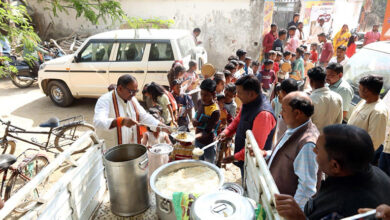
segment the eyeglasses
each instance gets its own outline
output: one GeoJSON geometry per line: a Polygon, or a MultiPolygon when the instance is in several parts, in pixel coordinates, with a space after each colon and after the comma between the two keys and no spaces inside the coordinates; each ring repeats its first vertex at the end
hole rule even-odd
{"type": "Polygon", "coordinates": [[[126,87],[123,87],[132,95],[134,95],[138,93],[139,92],[138,88],[137,90],[132,90],[126,87]]]}

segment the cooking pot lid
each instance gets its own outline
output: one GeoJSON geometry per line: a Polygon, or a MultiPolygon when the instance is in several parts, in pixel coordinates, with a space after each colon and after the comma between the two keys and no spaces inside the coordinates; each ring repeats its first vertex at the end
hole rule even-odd
{"type": "Polygon", "coordinates": [[[235,219],[252,220],[255,216],[253,207],[248,200],[244,197],[236,193],[225,191],[221,191],[203,195],[199,197],[195,202],[191,214],[194,219],[218,219],[231,220],[235,219]]]}
{"type": "Polygon", "coordinates": [[[230,182],[226,182],[226,184],[225,182],[221,188],[222,191],[230,191],[236,193],[240,195],[243,195],[244,194],[244,190],[241,185],[240,185],[236,183],[230,182]]]}
{"type": "Polygon", "coordinates": [[[149,151],[155,154],[168,154],[172,152],[173,151],[173,147],[167,144],[156,144],[154,145],[153,145],[149,151]]]}

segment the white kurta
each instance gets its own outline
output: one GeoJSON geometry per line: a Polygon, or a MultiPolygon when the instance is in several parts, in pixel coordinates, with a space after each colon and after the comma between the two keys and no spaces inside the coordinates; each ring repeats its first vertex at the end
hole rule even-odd
{"type": "MultiPolygon", "coordinates": [[[[117,129],[116,127],[109,129],[112,122],[116,117],[113,103],[112,94],[115,90],[116,97],[118,102],[118,106],[120,117],[128,117],[136,121],[136,113],[134,109],[133,105],[131,101],[123,102],[125,101],[116,94],[116,89],[101,96],[98,100],[95,107],[95,113],[93,121],[96,129],[103,130],[109,133],[110,136],[114,136],[115,144],[114,146],[118,145],[117,134],[117,129]]],[[[145,111],[145,110],[139,103],[135,97],[131,98],[133,100],[139,113],[139,122],[144,124],[151,125],[150,129],[155,130],[157,125],[160,123],[159,121],[145,111]]],[[[122,134],[122,144],[138,143],[137,136],[137,127],[135,126],[129,127],[124,126],[121,128],[122,134]]]]}
{"type": "Polygon", "coordinates": [[[325,31],[324,27],[319,26],[321,25],[317,25],[313,27],[312,34],[310,35],[308,40],[307,43],[315,43],[319,44],[320,42],[318,40],[318,35],[322,33],[325,33],[325,31]]]}

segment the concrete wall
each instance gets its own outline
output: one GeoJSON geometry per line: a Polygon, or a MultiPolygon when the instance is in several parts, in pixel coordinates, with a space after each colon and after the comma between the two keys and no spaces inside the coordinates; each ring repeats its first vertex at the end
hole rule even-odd
{"type": "MultiPolygon", "coordinates": [[[[172,19],[176,22],[171,28],[179,28],[192,30],[195,27],[200,27],[202,32],[200,37],[208,53],[209,61],[221,69],[225,64],[228,56],[234,54],[237,49],[242,48],[246,49],[249,55],[256,59],[259,55],[262,29],[263,13],[264,0],[215,0],[211,1],[207,0],[144,0],[140,1],[130,0],[120,0],[124,11],[131,17],[168,19],[172,19]]],[[[28,2],[35,13],[34,17],[39,20],[41,32],[44,32],[49,23],[52,22],[52,26],[46,35],[57,38],[70,35],[72,32],[92,34],[104,31],[118,28],[120,24],[105,24],[102,22],[99,26],[92,25],[83,19],[75,19],[75,13],[60,13],[58,17],[53,17],[49,12],[44,10],[44,5],[33,0],[28,2]]]]}

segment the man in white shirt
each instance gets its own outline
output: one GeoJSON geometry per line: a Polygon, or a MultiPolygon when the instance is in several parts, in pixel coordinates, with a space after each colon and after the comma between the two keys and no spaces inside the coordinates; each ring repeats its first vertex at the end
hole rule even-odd
{"type": "Polygon", "coordinates": [[[331,63],[338,63],[342,65],[343,66],[347,63],[349,59],[346,55],[345,53],[346,51],[346,47],[344,46],[340,46],[337,48],[336,55],[337,56],[330,58],[332,59],[328,62],[331,63]]]}
{"type": "Polygon", "coordinates": [[[374,146],[374,150],[377,150],[384,141],[386,132],[386,126],[389,115],[388,110],[385,103],[380,99],[380,93],[383,86],[383,77],[379,76],[369,75],[361,78],[359,82],[359,95],[362,99],[356,106],[353,111],[347,123],[361,128],[367,131],[371,138],[374,146]]]}
{"type": "Polygon", "coordinates": [[[322,18],[318,20],[318,22],[319,24],[313,27],[312,31],[310,37],[309,35],[308,43],[315,43],[319,44],[320,43],[317,36],[322,33],[325,33],[325,30],[323,26],[325,22],[326,21],[322,18]]]}
{"type": "Polygon", "coordinates": [[[107,147],[115,146],[119,144],[137,143],[141,143],[141,135],[139,123],[146,124],[153,130],[160,129],[157,127],[165,127],[164,131],[169,129],[159,121],[145,111],[143,107],[140,105],[135,96],[138,91],[138,84],[135,78],[128,74],[120,76],[117,83],[117,88],[101,96],[98,100],[95,107],[95,113],[93,121],[96,128],[107,132],[112,136],[116,136],[114,143],[109,143],[107,147]]]}
{"type": "Polygon", "coordinates": [[[325,87],[326,71],[321,67],[314,67],[308,71],[308,76],[310,80],[310,86],[314,89],[310,97],[314,105],[314,113],[311,118],[313,122],[317,127],[320,132],[322,132],[322,130],[325,126],[333,124],[341,124],[343,119],[343,106],[342,97],[337,93],[332,91],[327,87],[325,87]]]}

